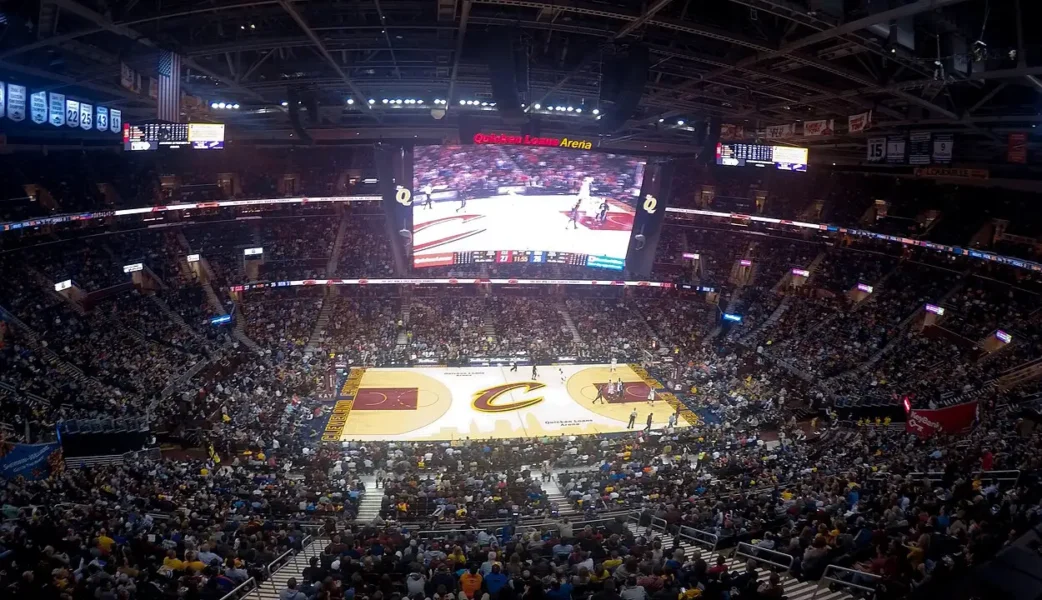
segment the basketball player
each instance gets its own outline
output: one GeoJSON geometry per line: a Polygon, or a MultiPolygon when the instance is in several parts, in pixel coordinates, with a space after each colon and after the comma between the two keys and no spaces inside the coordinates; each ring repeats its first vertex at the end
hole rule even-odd
{"type": "Polygon", "coordinates": [[[511,367],[510,372],[517,372],[518,368],[517,369],[518,366],[516,361],[514,361],[511,363],[511,367]]]}
{"type": "Polygon", "coordinates": [[[536,380],[538,378],[538,374],[537,367],[534,363],[532,366],[532,371],[531,378],[532,380],[536,380]]]}
{"type": "Polygon", "coordinates": [[[637,416],[637,411],[635,407],[630,414],[627,429],[631,429],[634,427],[637,416]]]}
{"type": "Polygon", "coordinates": [[[650,432],[652,427],[653,417],[653,413],[649,412],[646,423],[646,426],[644,430],[646,432],[650,432]]]}
{"type": "MultiPolygon", "coordinates": [[[[573,227],[573,229],[577,229],[577,222],[579,214],[579,207],[582,201],[579,199],[569,212],[569,222],[573,227]]],[[[566,228],[567,230],[567,223],[566,228]]]]}
{"type": "Polygon", "coordinates": [[[597,221],[602,222],[602,223],[606,221],[606,215],[608,211],[609,206],[606,200],[602,200],[599,211],[597,217],[597,221]]]}
{"type": "Polygon", "coordinates": [[[459,191],[460,205],[455,212],[457,213],[466,207],[467,196],[466,195],[466,190],[462,189],[459,191]]]}
{"type": "Polygon", "coordinates": [[[655,389],[650,387],[649,386],[649,391],[647,399],[649,404],[649,405],[653,406],[654,405],[655,397],[655,389]]]}
{"type": "Polygon", "coordinates": [[[602,404],[605,404],[604,391],[602,386],[597,386],[597,394],[595,398],[591,404],[596,404],[599,399],[602,404]]]}
{"type": "Polygon", "coordinates": [[[561,383],[564,384],[566,381],[566,377],[564,373],[563,374],[563,369],[559,367],[559,374],[561,383]]]}
{"type": "Polygon", "coordinates": [[[617,367],[617,359],[616,357],[612,357],[611,361],[610,372],[614,373],[616,371],[617,367]]]}
{"type": "Polygon", "coordinates": [[[433,209],[433,205],[432,196],[433,188],[431,184],[427,183],[423,188],[425,196],[425,208],[429,209],[433,209]]]}

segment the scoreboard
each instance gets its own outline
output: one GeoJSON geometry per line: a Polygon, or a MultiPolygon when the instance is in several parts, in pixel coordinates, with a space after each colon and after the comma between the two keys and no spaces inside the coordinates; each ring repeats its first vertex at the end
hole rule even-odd
{"type": "Polygon", "coordinates": [[[622,270],[624,266],[624,259],[578,253],[550,251],[516,250],[499,250],[495,251],[477,251],[453,252],[450,260],[446,260],[443,264],[459,264],[500,263],[555,264],[577,266],[585,266],[618,270],[622,270]]]}
{"type": "Polygon", "coordinates": [[[156,123],[137,125],[123,123],[124,151],[144,151],[162,148],[176,149],[186,147],[201,149],[219,149],[224,147],[224,124],[184,123],[156,123]]]}
{"type": "Polygon", "coordinates": [[[728,144],[718,143],[716,150],[716,164],[727,166],[751,166],[762,167],[773,166],[778,170],[807,171],[808,149],[796,147],[753,144],[728,144]]]}

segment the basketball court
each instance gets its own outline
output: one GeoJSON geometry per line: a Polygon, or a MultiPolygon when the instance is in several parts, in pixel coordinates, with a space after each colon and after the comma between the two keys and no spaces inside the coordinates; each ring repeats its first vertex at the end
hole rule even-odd
{"type": "Polygon", "coordinates": [[[664,428],[675,410],[668,394],[651,403],[647,401],[650,385],[659,394],[662,384],[642,376],[629,366],[620,364],[613,372],[609,365],[540,366],[537,378],[531,379],[531,366],[520,366],[512,373],[509,367],[448,368],[444,367],[354,369],[341,385],[334,414],[323,440],[452,440],[464,438],[509,438],[626,432],[631,411],[638,411],[634,430],[644,429],[650,412],[654,429],[664,428]],[[624,391],[594,404],[598,387],[620,380],[624,391]]]}

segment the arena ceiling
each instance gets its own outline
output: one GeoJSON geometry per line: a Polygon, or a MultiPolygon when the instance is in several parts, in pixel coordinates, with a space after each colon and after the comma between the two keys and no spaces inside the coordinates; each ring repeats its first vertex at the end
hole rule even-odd
{"type": "Polygon", "coordinates": [[[810,143],[834,156],[861,155],[867,135],[915,128],[955,134],[971,142],[984,162],[1006,145],[1005,132],[1036,126],[1042,101],[1042,35],[1035,26],[1042,11],[1036,0],[668,0],[587,2],[576,0],[207,0],[42,0],[6,4],[0,50],[0,71],[123,106],[129,119],[154,117],[154,100],[119,87],[121,62],[147,75],[155,73],[159,50],[175,50],[184,57],[186,91],[210,103],[239,104],[239,110],[216,110],[212,115],[248,135],[263,137],[290,131],[285,104],[291,89],[316,94],[320,110],[312,128],[330,137],[373,130],[421,133],[454,129],[462,116],[494,125],[499,117],[492,101],[487,51],[489,40],[511,38],[529,72],[520,93],[529,115],[543,130],[597,136],[606,144],[649,144],[677,148],[695,146],[698,125],[713,117],[753,130],[810,119],[837,119],[839,135],[810,143]],[[607,127],[594,114],[604,81],[602,66],[635,43],[648,47],[652,63],[637,111],[624,122],[607,127]],[[872,109],[875,123],[872,134],[845,134],[846,116],[872,109]],[[434,100],[447,100],[443,119],[432,118],[434,100]],[[394,104],[395,99],[424,100],[424,104],[394,104]]]}

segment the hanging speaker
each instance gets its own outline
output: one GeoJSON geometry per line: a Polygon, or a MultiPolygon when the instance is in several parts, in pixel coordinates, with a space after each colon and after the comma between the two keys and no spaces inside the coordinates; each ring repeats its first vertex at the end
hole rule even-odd
{"type": "Polygon", "coordinates": [[[301,143],[312,144],[312,139],[301,124],[299,107],[301,100],[299,91],[295,88],[289,88],[287,92],[288,114],[290,123],[301,143]]]}
{"type": "Polygon", "coordinates": [[[607,108],[607,113],[601,120],[603,130],[614,130],[621,126],[634,114],[641,100],[650,67],[650,54],[646,46],[635,44],[628,47],[626,52],[616,55],[616,65],[608,71],[610,79],[602,82],[602,89],[607,89],[609,95],[614,95],[614,103],[607,108]]]}
{"type": "Polygon", "coordinates": [[[488,68],[493,100],[500,115],[508,125],[518,125],[524,123],[527,119],[520,106],[518,72],[518,64],[515,58],[515,35],[490,35],[486,40],[484,49],[488,68]]]}

